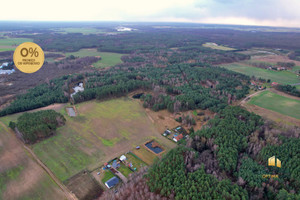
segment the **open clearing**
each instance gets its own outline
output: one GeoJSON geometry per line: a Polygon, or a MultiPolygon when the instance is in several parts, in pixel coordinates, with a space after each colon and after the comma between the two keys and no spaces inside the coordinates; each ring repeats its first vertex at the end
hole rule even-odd
{"type": "Polygon", "coordinates": [[[98,52],[97,49],[81,49],[80,51],[67,53],[64,55],[68,56],[72,55],[80,57],[93,56],[100,56],[101,58],[101,60],[93,64],[94,67],[99,68],[103,68],[116,65],[122,63],[121,57],[125,54],[114,53],[104,52],[98,52]]]}
{"type": "Polygon", "coordinates": [[[271,110],[279,113],[285,115],[298,119],[300,119],[300,100],[297,100],[293,99],[268,91],[264,91],[253,97],[251,99],[248,103],[251,105],[255,105],[263,108],[271,110]]]}
{"type": "Polygon", "coordinates": [[[25,42],[32,42],[33,40],[29,38],[10,38],[6,37],[8,38],[0,39],[0,51],[11,51],[15,50],[16,47],[21,44],[25,42]]]}
{"type": "Polygon", "coordinates": [[[231,63],[233,64],[229,64],[221,65],[221,67],[237,72],[250,76],[254,76],[258,78],[269,79],[273,82],[277,82],[281,84],[292,84],[299,83],[300,81],[299,77],[295,74],[291,72],[287,71],[275,71],[271,70],[263,69],[240,63],[231,63]]]}
{"type": "Polygon", "coordinates": [[[61,181],[65,181],[69,178],[86,168],[92,171],[106,162],[130,150],[136,146],[142,144],[148,140],[154,138],[159,138],[165,148],[169,149],[175,146],[172,142],[161,136],[147,116],[143,107],[139,103],[128,98],[122,98],[102,102],[94,101],[87,102],[76,105],[79,116],[72,118],[67,115],[65,109],[60,110],[67,120],[66,125],[58,129],[58,133],[54,136],[34,145],[33,149],[35,153],[54,173],[61,181]]]}
{"type": "Polygon", "coordinates": [[[27,152],[26,152],[21,143],[9,130],[1,121],[0,124],[0,190],[0,199],[54,199],[52,200],[61,199],[66,199],[66,198],[60,188],[59,188],[36,162],[34,162],[27,152]]]}
{"type": "Polygon", "coordinates": [[[231,51],[236,49],[232,48],[216,44],[217,43],[212,43],[208,42],[204,44],[201,46],[207,47],[213,49],[221,50],[226,51],[231,51]]]}

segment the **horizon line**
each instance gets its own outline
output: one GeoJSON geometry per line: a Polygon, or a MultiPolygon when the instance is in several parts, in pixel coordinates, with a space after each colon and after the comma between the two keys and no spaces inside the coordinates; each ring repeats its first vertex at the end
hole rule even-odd
{"type": "Polygon", "coordinates": [[[219,23],[221,24],[215,23],[196,22],[178,21],[179,22],[173,21],[127,21],[123,20],[119,21],[115,20],[69,20],[62,21],[53,20],[0,20],[0,23],[7,22],[11,22],[16,23],[20,22],[21,23],[27,22],[40,23],[156,23],[160,24],[158,23],[180,24],[184,24],[203,25],[208,25],[227,26],[239,26],[252,27],[269,28],[267,27],[276,28],[295,29],[300,29],[300,27],[284,26],[261,25],[241,24],[233,24],[219,23]]]}

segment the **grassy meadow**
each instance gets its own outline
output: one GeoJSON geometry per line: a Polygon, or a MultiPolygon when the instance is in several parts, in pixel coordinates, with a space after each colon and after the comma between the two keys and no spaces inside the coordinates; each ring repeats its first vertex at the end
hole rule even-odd
{"type": "Polygon", "coordinates": [[[8,37],[0,39],[0,52],[5,51],[14,51],[17,46],[25,42],[32,42],[33,40],[29,38],[9,38],[8,37]]]}
{"type": "Polygon", "coordinates": [[[272,82],[277,82],[281,84],[290,84],[299,83],[300,81],[300,79],[294,73],[287,71],[275,71],[264,69],[259,68],[246,65],[239,63],[231,63],[233,64],[229,64],[221,65],[221,67],[237,72],[250,76],[250,77],[253,76],[260,78],[267,79],[265,80],[270,79],[271,81],[272,82]]]}
{"type": "Polygon", "coordinates": [[[257,105],[257,106],[274,111],[279,113],[285,115],[298,119],[300,119],[300,100],[297,100],[276,94],[269,91],[265,91],[253,97],[249,102],[249,104],[257,105]]]}
{"type": "Polygon", "coordinates": [[[149,137],[157,133],[153,125],[147,116],[142,106],[136,101],[131,100],[127,98],[121,98],[102,102],[94,101],[87,102],[76,105],[78,110],[79,116],[72,118],[67,116],[64,109],[60,110],[67,120],[66,125],[58,129],[57,134],[45,140],[33,145],[33,149],[35,153],[54,173],[61,181],[65,181],[72,176],[84,169],[92,170],[98,167],[102,164],[139,145],[146,141],[149,137]]]}
{"type": "Polygon", "coordinates": [[[67,53],[64,55],[68,56],[72,55],[80,57],[93,56],[101,56],[101,60],[93,64],[95,68],[103,68],[116,65],[122,63],[121,57],[125,54],[114,53],[104,52],[98,52],[97,49],[81,49],[80,51],[67,53]]]}

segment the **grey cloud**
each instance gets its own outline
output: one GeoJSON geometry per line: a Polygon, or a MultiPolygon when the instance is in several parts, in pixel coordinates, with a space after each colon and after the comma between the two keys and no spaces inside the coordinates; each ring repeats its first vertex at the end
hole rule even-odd
{"type": "Polygon", "coordinates": [[[266,20],[287,19],[300,19],[300,12],[297,11],[300,7],[300,0],[208,0],[210,1],[204,0],[198,0],[195,4],[195,8],[206,8],[210,16],[207,17],[244,17],[252,19],[261,20],[266,20]]]}

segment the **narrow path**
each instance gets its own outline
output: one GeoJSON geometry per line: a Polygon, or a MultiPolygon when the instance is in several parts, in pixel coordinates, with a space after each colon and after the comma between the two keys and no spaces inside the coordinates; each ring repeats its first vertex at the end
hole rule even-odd
{"type": "Polygon", "coordinates": [[[46,165],[38,158],[32,150],[31,148],[24,144],[17,138],[15,134],[11,129],[7,128],[7,126],[1,121],[0,120],[0,125],[2,125],[6,131],[14,135],[19,144],[23,146],[30,154],[33,158],[46,172],[52,179],[61,189],[64,192],[67,199],[72,200],[78,200],[76,196],[62,183],[60,181],[46,165]]]}
{"type": "Polygon", "coordinates": [[[26,150],[31,154],[34,159],[48,174],[53,180],[63,191],[68,199],[73,200],[77,200],[77,197],[63,184],[60,181],[52,172],[35,154],[32,150],[31,148],[26,145],[23,145],[26,150]]]}
{"type": "Polygon", "coordinates": [[[250,95],[249,95],[242,100],[239,104],[239,105],[243,106],[246,102],[247,104],[248,99],[249,101],[251,97],[255,96],[264,91],[267,91],[269,89],[264,89],[266,90],[261,90],[254,93],[250,95]]]}

